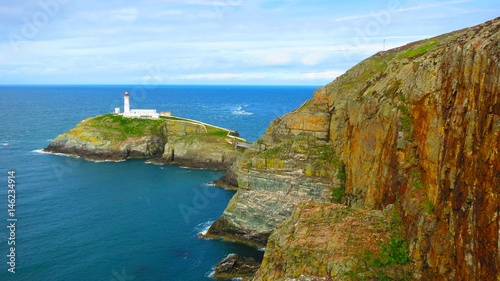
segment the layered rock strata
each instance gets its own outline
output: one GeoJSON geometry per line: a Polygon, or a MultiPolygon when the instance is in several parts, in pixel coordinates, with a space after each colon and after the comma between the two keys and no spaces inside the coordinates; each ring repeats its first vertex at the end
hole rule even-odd
{"type": "MultiPolygon", "coordinates": [[[[263,244],[274,228],[284,221],[301,201],[312,199],[323,202],[336,199],[358,210],[379,210],[396,203],[404,222],[405,236],[412,268],[412,278],[422,280],[491,280],[500,278],[499,216],[500,166],[500,18],[486,23],[376,54],[358,64],[331,83],[315,92],[313,98],[298,109],[274,121],[266,134],[239,158],[232,167],[234,178],[227,181],[238,182],[239,190],[219,220],[215,222],[208,233],[263,244]]],[[[335,260],[339,257],[322,257],[335,260]]]]}

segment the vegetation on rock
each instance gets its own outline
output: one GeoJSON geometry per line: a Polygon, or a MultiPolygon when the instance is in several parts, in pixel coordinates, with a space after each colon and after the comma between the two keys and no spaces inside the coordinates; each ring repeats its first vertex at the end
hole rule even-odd
{"type": "MultiPolygon", "coordinates": [[[[331,83],[316,91],[312,100],[299,108],[273,121],[266,134],[241,156],[232,167],[234,180],[240,186],[230,210],[225,211],[221,218],[225,227],[217,228],[220,236],[229,231],[251,241],[258,233],[267,235],[276,228],[269,241],[264,263],[257,280],[292,280],[304,275],[327,279],[335,278],[332,271],[340,260],[366,260],[366,264],[381,265],[379,269],[368,270],[375,280],[405,278],[425,280],[481,280],[498,279],[500,273],[499,228],[500,159],[497,148],[500,142],[500,18],[483,24],[376,54],[361,62],[331,83]],[[348,197],[347,203],[358,212],[383,209],[399,200],[404,232],[388,237],[371,250],[373,255],[346,251],[342,254],[323,251],[338,240],[318,228],[340,225],[304,216],[309,212],[301,207],[304,217],[296,213],[287,219],[302,201],[313,200],[326,202],[341,197],[348,197]],[[395,275],[385,268],[410,268],[411,276],[406,269],[395,275]],[[337,179],[338,163],[345,163],[345,173],[337,179]],[[304,226],[305,233],[292,228],[292,221],[304,226]],[[293,241],[308,241],[317,246],[297,245],[293,241]]],[[[363,237],[371,231],[360,226],[355,234],[363,237]]],[[[361,220],[360,225],[367,226],[371,220],[361,220]]]]}

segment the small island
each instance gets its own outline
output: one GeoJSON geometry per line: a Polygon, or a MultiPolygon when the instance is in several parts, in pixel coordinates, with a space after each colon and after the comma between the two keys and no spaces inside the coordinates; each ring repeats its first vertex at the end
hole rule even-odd
{"type": "Polygon", "coordinates": [[[89,160],[100,161],[108,160],[117,161],[132,158],[142,158],[154,163],[165,164],[176,164],[195,168],[228,169],[248,145],[245,139],[239,138],[239,134],[235,131],[207,124],[199,121],[172,116],[170,112],[157,114],[155,110],[130,110],[129,101],[129,93],[124,93],[124,112],[120,113],[118,108],[112,113],[87,118],[79,123],[76,127],[54,139],[44,151],[78,156],[89,160]]]}

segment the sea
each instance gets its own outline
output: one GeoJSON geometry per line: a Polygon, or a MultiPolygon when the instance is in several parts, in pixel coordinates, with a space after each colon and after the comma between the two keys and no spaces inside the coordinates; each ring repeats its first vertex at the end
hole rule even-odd
{"type": "Polygon", "coordinates": [[[213,280],[214,266],[231,252],[262,261],[264,250],[222,240],[198,238],[222,213],[235,192],[208,184],[225,174],[220,171],[148,164],[143,160],[129,160],[117,162],[94,162],[75,157],[46,153],[42,151],[55,137],[69,130],[87,117],[113,112],[116,107],[123,109],[123,92],[130,92],[131,108],[170,111],[176,116],[193,119],[238,131],[242,137],[253,143],[264,134],[272,120],[293,110],[312,97],[313,92],[319,86],[206,86],[98,85],[38,85],[34,86],[0,86],[0,280],[104,280],[108,281],[143,280],[213,280]]]}

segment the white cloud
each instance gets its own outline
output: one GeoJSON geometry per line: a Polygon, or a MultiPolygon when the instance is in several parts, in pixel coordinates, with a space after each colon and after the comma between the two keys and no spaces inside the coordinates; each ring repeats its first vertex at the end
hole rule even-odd
{"type": "Polygon", "coordinates": [[[161,10],[152,14],[152,16],[157,17],[166,17],[177,16],[181,16],[185,14],[185,11],[179,10],[175,10],[169,9],[171,10],[161,10]]]}
{"type": "Polygon", "coordinates": [[[325,72],[310,73],[306,73],[301,76],[301,78],[306,79],[333,79],[343,74],[343,72],[335,71],[323,71],[325,72]]]}
{"type": "Polygon", "coordinates": [[[238,78],[242,78],[243,76],[238,74],[234,74],[225,73],[221,74],[199,74],[182,76],[181,79],[186,79],[190,80],[195,79],[211,79],[209,80],[215,79],[219,79],[238,78]]]}
{"type": "Polygon", "coordinates": [[[263,63],[264,61],[264,65],[271,65],[269,66],[276,65],[284,65],[288,64],[293,61],[292,60],[291,56],[289,54],[277,52],[272,52],[264,56],[264,57],[263,63]]]}
{"type": "MultiPolygon", "coordinates": [[[[432,8],[456,4],[473,1],[471,0],[454,0],[456,1],[441,2],[429,4],[425,4],[406,8],[396,8],[391,9],[388,7],[382,11],[365,14],[343,17],[335,19],[334,21],[344,21],[355,20],[374,17],[384,16],[388,13],[400,13],[402,12],[418,10],[432,8]]],[[[396,4],[400,4],[397,1],[396,4]]]]}
{"type": "Polygon", "coordinates": [[[59,71],[57,68],[52,67],[48,67],[44,69],[43,74],[53,74],[59,71]]]}
{"type": "Polygon", "coordinates": [[[303,65],[312,66],[320,64],[324,59],[325,61],[326,55],[324,54],[319,54],[315,53],[317,54],[309,54],[305,56],[302,60],[303,65]]]}
{"type": "Polygon", "coordinates": [[[227,79],[231,80],[232,79],[259,79],[267,77],[265,75],[249,74],[244,74],[222,73],[218,73],[216,74],[200,74],[188,75],[180,76],[179,79],[188,80],[212,80],[227,79]]]}
{"type": "Polygon", "coordinates": [[[124,9],[112,10],[110,13],[110,20],[113,21],[117,21],[134,22],[137,18],[138,14],[138,10],[134,8],[122,8],[124,9]]]}

